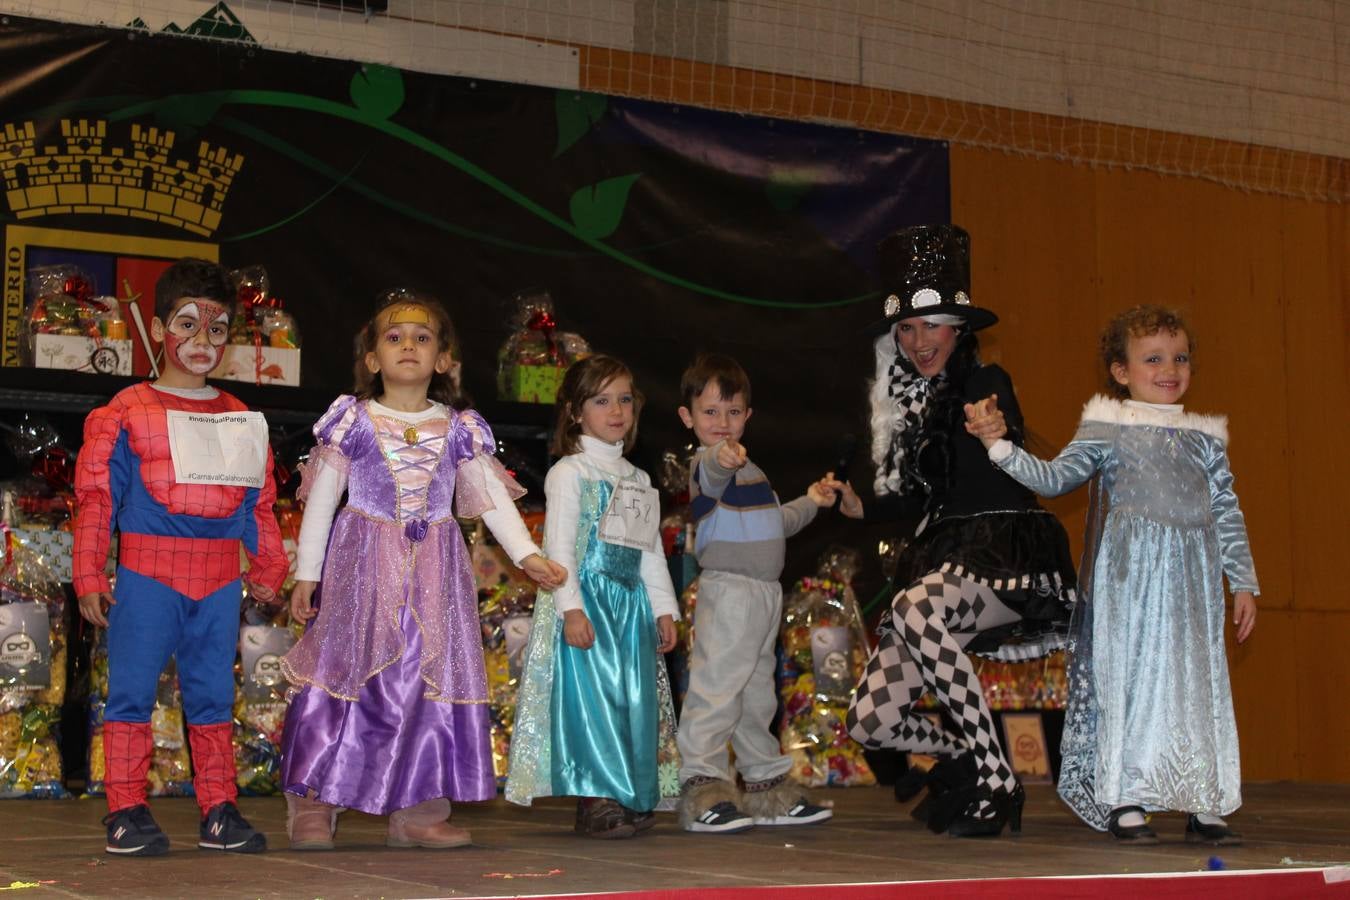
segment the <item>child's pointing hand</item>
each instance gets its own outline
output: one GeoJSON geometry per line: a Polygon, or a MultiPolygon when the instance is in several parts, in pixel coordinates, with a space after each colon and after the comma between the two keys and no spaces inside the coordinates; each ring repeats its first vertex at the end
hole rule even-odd
{"type": "Polygon", "coordinates": [[[729,438],[721,442],[717,450],[716,459],[718,465],[725,469],[735,470],[744,466],[748,460],[748,454],[745,448],[736,440],[729,438]]]}

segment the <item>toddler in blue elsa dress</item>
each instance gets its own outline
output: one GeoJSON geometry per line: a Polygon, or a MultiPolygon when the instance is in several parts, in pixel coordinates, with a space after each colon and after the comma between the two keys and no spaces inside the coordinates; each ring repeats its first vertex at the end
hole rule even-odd
{"type": "Polygon", "coordinates": [[[1102,356],[1115,397],[1096,396],[1086,405],[1075,437],[1053,461],[1042,461],[1002,438],[1002,416],[987,400],[967,407],[968,429],[983,441],[994,464],[1042,496],[1062,495],[1096,476],[1088,516],[1078,607],[1073,615],[1068,700],[1058,792],[1081,819],[1127,844],[1157,843],[1146,813],[1167,810],[1187,811],[1186,841],[1232,845],[1241,841],[1222,819],[1241,805],[1239,750],[1224,644],[1224,575],[1233,593],[1236,639],[1244,642],[1254,627],[1258,588],[1244,520],[1232,485],[1226,418],[1185,412],[1180,402],[1190,383],[1191,332],[1177,313],[1157,306],[1139,306],[1117,316],[1102,334],[1102,356]]]}

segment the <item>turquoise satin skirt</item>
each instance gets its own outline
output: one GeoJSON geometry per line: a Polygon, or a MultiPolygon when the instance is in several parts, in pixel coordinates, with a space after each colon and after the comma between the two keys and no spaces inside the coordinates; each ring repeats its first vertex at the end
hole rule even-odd
{"type": "MultiPolygon", "coordinates": [[[[551,705],[551,777],[553,794],[611,798],[636,811],[654,810],[660,799],[657,759],[659,709],[656,666],[636,662],[656,660],[656,630],[648,596],[640,582],[631,586],[584,565],[578,575],[586,613],[596,634],[592,648],[582,651],[559,640],[554,654],[551,705]]],[[[603,547],[620,555],[628,548],[603,547]]]]}

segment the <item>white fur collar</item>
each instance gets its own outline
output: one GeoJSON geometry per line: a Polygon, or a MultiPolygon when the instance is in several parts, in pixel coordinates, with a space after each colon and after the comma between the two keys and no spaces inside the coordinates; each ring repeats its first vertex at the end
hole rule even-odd
{"type": "Polygon", "coordinates": [[[1084,405],[1082,420],[1123,425],[1150,425],[1199,431],[1215,438],[1226,446],[1228,442],[1227,417],[1220,415],[1209,415],[1185,412],[1181,406],[1169,407],[1119,400],[1102,395],[1096,395],[1084,405]]]}

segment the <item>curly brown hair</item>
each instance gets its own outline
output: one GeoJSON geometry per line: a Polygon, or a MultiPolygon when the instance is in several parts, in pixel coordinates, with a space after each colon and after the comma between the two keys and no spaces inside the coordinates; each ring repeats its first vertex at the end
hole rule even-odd
{"type": "Polygon", "coordinates": [[[1190,354],[1195,355],[1196,342],[1192,331],[1179,311],[1158,305],[1145,304],[1136,306],[1113,317],[1102,332],[1099,343],[1100,356],[1105,372],[1105,385],[1110,395],[1119,399],[1128,399],[1128,387],[1117,382],[1111,370],[1114,364],[1127,365],[1129,338],[1149,336],[1165,330],[1172,334],[1180,332],[1186,335],[1190,354]]]}
{"type": "Polygon", "coordinates": [[[633,399],[633,423],[624,439],[624,453],[629,452],[636,441],[639,418],[644,398],[635,385],[631,370],[622,362],[608,355],[598,354],[582,359],[572,364],[565,374],[556,399],[558,416],[550,449],[550,453],[560,457],[577,452],[580,448],[580,411],[584,402],[601,393],[615,377],[627,377],[632,385],[633,399]]]}
{"type": "MultiPolygon", "coordinates": [[[[377,295],[375,313],[358,333],[355,340],[354,393],[360,399],[375,399],[384,393],[382,377],[378,372],[371,372],[366,362],[366,355],[374,351],[381,330],[381,320],[387,310],[396,305],[421,307],[427,310],[433,320],[438,338],[438,352],[450,352],[453,360],[458,361],[459,349],[455,330],[449,314],[440,302],[428,294],[405,288],[395,288],[377,295]]],[[[453,366],[447,372],[434,374],[428,389],[428,397],[456,409],[465,409],[469,404],[469,399],[462,391],[455,373],[457,368],[453,366]]]]}

